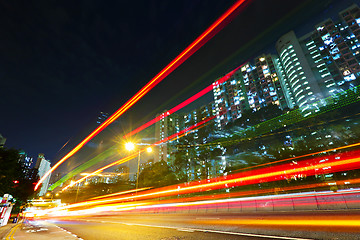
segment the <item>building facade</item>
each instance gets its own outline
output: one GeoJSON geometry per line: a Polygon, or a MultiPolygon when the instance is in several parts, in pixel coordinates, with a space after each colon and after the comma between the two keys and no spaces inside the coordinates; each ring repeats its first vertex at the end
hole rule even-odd
{"type": "Polygon", "coordinates": [[[154,162],[165,161],[167,162],[172,161],[171,153],[173,145],[178,142],[178,137],[172,138],[171,137],[182,129],[183,123],[180,127],[181,120],[179,115],[175,114],[170,114],[166,111],[156,116],[161,119],[155,124],[155,142],[159,142],[165,141],[154,148],[154,162]]]}
{"type": "Polygon", "coordinates": [[[33,158],[28,156],[26,152],[22,151],[19,152],[20,157],[19,161],[23,170],[24,175],[26,179],[31,179],[33,176],[31,167],[33,163],[33,158]]]}
{"type": "MultiPolygon", "coordinates": [[[[35,168],[38,169],[38,174],[41,179],[45,174],[47,172],[50,170],[51,166],[50,160],[46,160],[44,154],[39,152],[35,168]]],[[[39,194],[39,196],[41,196],[45,195],[49,186],[49,182],[51,177],[51,173],[50,175],[46,177],[47,178],[43,181],[39,194]]]]}
{"type": "Polygon", "coordinates": [[[0,133],[0,147],[4,147],[4,146],[6,142],[6,138],[4,138],[0,133]]]}

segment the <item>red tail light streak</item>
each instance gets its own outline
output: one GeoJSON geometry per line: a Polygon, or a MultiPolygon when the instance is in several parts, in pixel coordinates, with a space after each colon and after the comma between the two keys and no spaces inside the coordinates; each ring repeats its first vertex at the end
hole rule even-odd
{"type": "Polygon", "coordinates": [[[241,10],[245,2],[249,2],[251,0],[238,0],[218,19],[204,32],[171,62],[130,99],[112,115],[103,123],[91,133],[83,140],[72,150],[62,158],[47,172],[44,175],[35,186],[34,190],[37,190],[42,182],[61,164],[65,161],[72,156],[94,137],[119,117],[131,107],[153,88],[172,72],[192,55],[213,37],[229,23],[241,10]]]}
{"type": "MultiPolygon", "coordinates": [[[[276,166],[244,172],[218,178],[210,179],[188,183],[170,186],[157,189],[146,190],[138,193],[137,195],[131,194],[120,195],[122,197],[114,196],[110,196],[106,198],[92,201],[81,202],[67,206],[66,209],[94,206],[98,205],[123,203],[136,200],[141,201],[159,198],[186,194],[198,192],[202,192],[225,188],[229,188],[265,182],[269,182],[289,179],[303,175],[312,176],[318,174],[325,174],[343,171],[356,169],[360,168],[360,150],[328,156],[324,156],[297,162],[293,162],[276,166]]],[[[329,186],[335,184],[355,184],[359,182],[359,179],[352,179],[354,180],[339,181],[332,183],[327,183],[313,184],[286,188],[283,190],[288,190],[309,188],[329,186]]],[[[242,196],[249,194],[255,194],[254,190],[246,192],[234,193],[229,197],[242,196]]],[[[265,193],[270,190],[263,190],[258,193],[265,193]]],[[[217,197],[224,197],[221,195],[217,197]]]]}

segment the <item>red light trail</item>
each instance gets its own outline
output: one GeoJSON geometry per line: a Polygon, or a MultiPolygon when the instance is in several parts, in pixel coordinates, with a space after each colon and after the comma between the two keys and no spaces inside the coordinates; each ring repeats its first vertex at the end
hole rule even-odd
{"type": "Polygon", "coordinates": [[[221,84],[227,81],[236,71],[242,67],[243,66],[239,66],[239,67],[233,70],[217,81],[211,85],[207,87],[188,99],[169,110],[167,112],[160,115],[127,134],[123,136],[123,138],[127,138],[139,132],[152,125],[166,117],[174,113],[203,96],[212,90],[213,90],[213,85],[217,84],[221,84]]]}
{"type": "Polygon", "coordinates": [[[121,107],[103,123],[91,133],[83,140],[72,150],[62,158],[47,172],[43,176],[36,185],[34,189],[36,191],[44,180],[61,164],[76,153],[78,151],[88,142],[99,133],[119,117],[131,107],[153,88],[185,61],[193,54],[228,24],[240,11],[240,6],[243,6],[244,2],[251,0],[239,0],[234,4],[218,19],[204,32],[182,52],[160,72],[152,79],[139,91],[121,107]]]}
{"type": "Polygon", "coordinates": [[[246,168],[237,169],[236,172],[251,169],[261,167],[274,164],[288,161],[297,159],[302,158],[308,157],[321,154],[344,149],[349,148],[360,146],[360,142],[356,143],[339,147],[321,151],[311,153],[299,156],[289,158],[271,162],[266,163],[262,164],[259,164],[255,166],[245,167],[246,168]]]}
{"type": "MultiPolygon", "coordinates": [[[[314,158],[300,161],[296,163],[289,163],[271,167],[244,172],[216,178],[170,186],[144,191],[136,196],[132,195],[128,195],[118,198],[116,197],[108,199],[96,201],[89,201],[77,203],[70,205],[72,209],[73,207],[86,206],[107,203],[115,203],[137,200],[145,200],[153,198],[164,197],[182,194],[187,194],[197,192],[204,192],[224,188],[228,188],[267,182],[271,182],[290,179],[301,175],[312,176],[321,174],[325,174],[350,170],[357,169],[360,167],[360,150],[350,152],[314,158]]],[[[358,182],[358,179],[345,181],[353,184],[358,182]]],[[[308,187],[314,187],[315,185],[308,185],[308,187]]],[[[342,183],[340,180],[336,183],[342,183]]],[[[319,186],[323,184],[315,184],[319,186]]]]}

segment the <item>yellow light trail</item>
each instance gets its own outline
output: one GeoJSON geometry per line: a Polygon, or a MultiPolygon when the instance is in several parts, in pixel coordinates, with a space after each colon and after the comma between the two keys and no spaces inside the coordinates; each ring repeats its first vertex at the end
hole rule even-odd
{"type": "Polygon", "coordinates": [[[273,172],[264,173],[252,175],[231,179],[208,183],[191,186],[187,186],[179,188],[175,187],[170,189],[168,189],[152,192],[140,194],[133,196],[127,196],[119,198],[94,201],[89,201],[77,203],[60,208],[60,209],[67,209],[85,206],[108,203],[116,201],[134,200],[147,198],[164,196],[168,196],[172,194],[181,194],[193,192],[197,190],[203,190],[210,189],[216,187],[220,187],[237,183],[242,183],[248,181],[260,179],[265,179],[271,177],[276,177],[285,175],[289,175],[305,171],[309,171],[313,170],[320,169],[327,167],[334,167],[343,165],[356,164],[360,163],[360,157],[350,159],[327,163],[328,162],[316,164],[305,167],[300,167],[291,169],[281,170],[273,172]]]}

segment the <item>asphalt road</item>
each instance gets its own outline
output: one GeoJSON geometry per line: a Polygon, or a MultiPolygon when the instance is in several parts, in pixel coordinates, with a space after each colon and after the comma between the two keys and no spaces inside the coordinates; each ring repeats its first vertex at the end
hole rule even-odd
{"type": "MultiPolygon", "coordinates": [[[[53,229],[67,231],[68,234],[86,240],[131,239],[180,240],[223,239],[322,239],[360,239],[360,212],[324,212],[280,213],[262,213],[240,214],[194,214],[190,215],[170,214],[147,214],[102,216],[70,217],[59,219],[48,219],[46,222],[59,227],[53,229]]],[[[20,238],[21,229],[19,232],[14,234],[14,239],[19,240],[24,239],[29,240],[36,239],[37,233],[33,232],[32,237],[20,238]]],[[[56,236],[48,225],[49,234],[56,236]]],[[[46,237],[46,231],[40,231],[41,235],[46,237]]],[[[49,239],[53,239],[50,235],[49,239]]]]}

